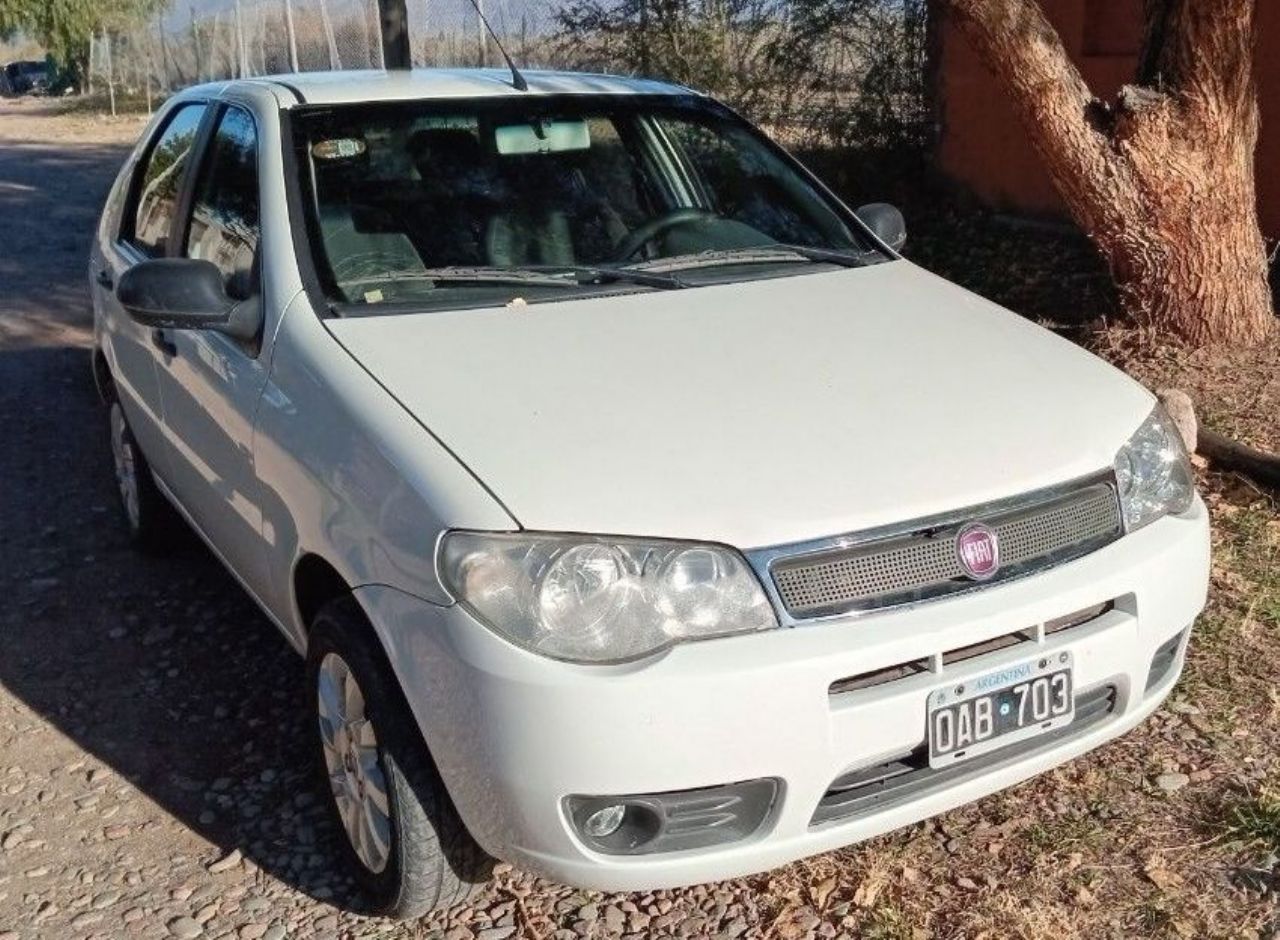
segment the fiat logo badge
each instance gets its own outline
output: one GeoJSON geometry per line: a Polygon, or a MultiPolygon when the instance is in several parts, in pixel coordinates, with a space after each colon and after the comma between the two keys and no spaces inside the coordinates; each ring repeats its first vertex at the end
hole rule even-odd
{"type": "Polygon", "coordinates": [[[994,530],[984,524],[975,522],[964,527],[956,537],[956,552],[959,563],[966,574],[975,580],[986,580],[995,575],[999,568],[999,545],[998,538],[994,530]]]}

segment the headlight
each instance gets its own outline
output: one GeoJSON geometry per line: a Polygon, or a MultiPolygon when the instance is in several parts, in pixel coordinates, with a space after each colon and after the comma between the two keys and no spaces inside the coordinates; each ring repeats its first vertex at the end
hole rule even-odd
{"type": "Polygon", "coordinates": [[[1158,406],[1116,455],[1114,465],[1127,532],[1133,531],[1169,513],[1183,513],[1190,507],[1194,494],[1193,475],[1180,434],[1162,406],[1158,406]]]}
{"type": "Polygon", "coordinates": [[[528,533],[511,534],[459,532],[447,533],[440,547],[440,575],[450,592],[486,625],[518,645],[549,657],[580,662],[615,662],[642,657],[677,642],[773,628],[779,623],[754,573],[739,553],[720,546],[697,543],[528,533]]]}

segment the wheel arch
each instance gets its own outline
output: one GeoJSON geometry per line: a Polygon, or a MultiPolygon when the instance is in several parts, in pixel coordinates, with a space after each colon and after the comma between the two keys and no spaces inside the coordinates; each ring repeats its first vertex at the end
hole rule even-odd
{"type": "Polygon", "coordinates": [[[292,577],[293,600],[298,622],[304,636],[308,635],[315,617],[324,606],[337,598],[353,594],[354,588],[327,559],[316,553],[308,552],[301,555],[294,565],[292,577]]]}

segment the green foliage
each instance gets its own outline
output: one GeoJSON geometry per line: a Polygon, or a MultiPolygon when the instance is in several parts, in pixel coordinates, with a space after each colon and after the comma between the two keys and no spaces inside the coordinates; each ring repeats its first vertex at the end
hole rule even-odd
{"type": "Polygon", "coordinates": [[[1229,811],[1228,832],[1232,837],[1242,841],[1260,843],[1272,849],[1280,849],[1280,790],[1273,786],[1264,786],[1257,794],[1234,805],[1229,811]]]}
{"type": "Polygon", "coordinates": [[[7,35],[17,31],[25,32],[41,43],[53,59],[60,73],[81,73],[87,64],[89,37],[95,33],[123,28],[151,15],[164,7],[166,0],[0,0],[0,35],[7,35]]]}

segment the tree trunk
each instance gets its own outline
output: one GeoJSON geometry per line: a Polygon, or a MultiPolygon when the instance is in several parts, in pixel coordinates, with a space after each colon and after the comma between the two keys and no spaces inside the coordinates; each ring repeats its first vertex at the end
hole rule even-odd
{"type": "Polygon", "coordinates": [[[1139,324],[1197,345],[1257,343],[1274,334],[1266,252],[1257,220],[1254,163],[1259,118],[1252,58],[1254,31],[1254,0],[1147,0],[1147,41],[1135,84],[1125,86],[1113,102],[1100,102],[1091,93],[1035,0],[942,0],[1008,94],[1071,214],[1108,260],[1124,308],[1139,324]]]}

